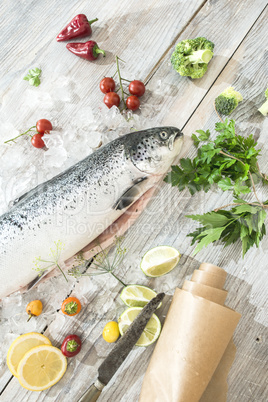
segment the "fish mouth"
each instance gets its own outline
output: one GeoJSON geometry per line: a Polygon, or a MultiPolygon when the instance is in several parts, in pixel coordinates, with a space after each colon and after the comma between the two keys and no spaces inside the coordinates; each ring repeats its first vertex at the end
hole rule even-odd
{"type": "Polygon", "coordinates": [[[183,132],[180,131],[180,130],[176,133],[175,138],[176,139],[184,136],[183,132]]]}
{"type": "Polygon", "coordinates": [[[168,145],[169,150],[172,151],[174,147],[174,145],[176,141],[176,140],[181,139],[184,135],[180,130],[178,131],[173,135],[169,138],[168,145]]]}

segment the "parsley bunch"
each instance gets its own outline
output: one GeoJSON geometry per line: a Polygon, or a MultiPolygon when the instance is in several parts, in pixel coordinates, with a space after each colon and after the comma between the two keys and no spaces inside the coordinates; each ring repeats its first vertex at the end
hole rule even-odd
{"type": "Polygon", "coordinates": [[[186,158],[180,159],[180,166],[172,166],[172,170],[167,175],[164,180],[174,186],[178,186],[179,190],[188,189],[192,195],[197,192],[202,190],[206,192],[215,184],[224,191],[232,191],[234,196],[234,202],[202,215],[189,215],[188,217],[201,223],[204,227],[199,227],[195,232],[188,234],[193,238],[192,243],[198,242],[194,255],[210,243],[220,240],[227,246],[240,239],[242,243],[243,255],[254,245],[258,246],[265,233],[264,221],[266,216],[265,210],[268,206],[268,202],[261,203],[256,192],[255,184],[268,182],[266,175],[260,172],[258,164],[258,157],[260,150],[256,148],[257,143],[254,139],[252,134],[245,138],[235,133],[235,122],[226,120],[215,124],[215,129],[218,134],[212,141],[210,131],[197,130],[197,134],[191,135],[195,145],[198,149],[195,159],[186,158]],[[255,194],[256,202],[249,203],[238,197],[251,192],[255,194]],[[230,211],[222,210],[230,206],[234,206],[230,211]]]}

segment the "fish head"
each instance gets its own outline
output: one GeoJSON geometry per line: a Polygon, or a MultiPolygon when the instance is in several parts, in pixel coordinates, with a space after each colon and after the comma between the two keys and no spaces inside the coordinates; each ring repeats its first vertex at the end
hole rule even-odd
{"type": "Polygon", "coordinates": [[[129,155],[133,164],[141,171],[148,174],[153,174],[160,175],[165,173],[172,163],[174,159],[180,152],[183,142],[183,133],[178,128],[169,126],[163,127],[152,128],[134,133],[128,136],[127,147],[127,152],[129,155]]]}

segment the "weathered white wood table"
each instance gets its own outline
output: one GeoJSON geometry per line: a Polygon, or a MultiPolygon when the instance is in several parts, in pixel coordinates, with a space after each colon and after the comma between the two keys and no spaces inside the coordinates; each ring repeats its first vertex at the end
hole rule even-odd
{"type": "MultiPolygon", "coordinates": [[[[103,140],[108,141],[107,129],[110,125],[121,126],[108,116],[103,124],[102,117],[107,114],[98,86],[102,76],[111,76],[115,70],[115,54],[126,61],[123,71],[126,78],[143,80],[146,84],[147,92],[139,113],[142,124],[147,117],[147,126],[174,125],[182,129],[186,138],[181,156],[193,156],[195,151],[189,136],[198,128],[212,129],[218,118],[213,109],[213,100],[226,87],[232,85],[244,95],[244,101],[231,116],[237,121],[238,130],[245,135],[252,133],[258,137],[262,149],[261,170],[268,173],[267,142],[268,121],[257,110],[264,100],[263,94],[268,82],[267,37],[267,24],[268,10],[266,0],[221,1],[211,0],[178,1],[174,0],[122,1],[75,2],[63,0],[25,1],[7,0],[2,2],[0,26],[1,38],[1,115],[0,138],[1,143],[34,124],[39,118],[50,118],[59,129],[72,134],[73,147],[65,156],[61,154],[64,164],[54,164],[49,174],[45,169],[44,151],[33,149],[25,138],[13,146],[0,145],[0,170],[9,165],[9,178],[1,176],[1,212],[5,211],[7,203],[22,191],[15,183],[25,177],[24,191],[45,180],[87,155],[88,142],[83,143],[85,136],[78,123],[83,117],[83,113],[93,113],[97,131],[106,130],[103,140]],[[179,76],[170,66],[170,57],[176,43],[180,40],[203,35],[215,43],[215,54],[204,77],[195,81],[179,76]],[[94,25],[92,38],[108,52],[106,58],[90,63],[75,57],[65,49],[65,44],[56,42],[55,37],[63,26],[78,13],[85,13],[90,19],[98,17],[99,21],[94,25]],[[29,69],[38,66],[42,67],[42,82],[39,88],[32,88],[22,79],[29,69]]],[[[217,244],[207,247],[193,259],[190,241],[186,236],[196,225],[184,216],[190,213],[203,213],[231,201],[225,193],[213,191],[206,194],[202,192],[191,197],[187,191],[180,192],[163,183],[147,208],[125,236],[124,245],[129,249],[124,265],[116,272],[128,283],[140,283],[171,295],[203,260],[221,266],[229,272],[226,288],[229,292],[227,305],[243,314],[234,338],[237,349],[236,358],[228,378],[228,402],[263,402],[268,399],[267,376],[267,339],[268,237],[263,240],[260,247],[251,249],[243,260],[241,256],[241,247],[237,244],[224,248],[217,244]],[[165,277],[149,280],[139,269],[139,262],[143,254],[151,247],[165,243],[178,248],[183,255],[178,267],[165,277]]],[[[60,277],[51,281],[51,294],[41,294],[44,305],[44,316],[29,324],[28,331],[34,330],[45,333],[57,347],[68,333],[76,333],[82,336],[83,346],[81,353],[69,364],[66,374],[57,385],[40,393],[29,392],[22,388],[3,362],[0,371],[0,401],[76,401],[96,377],[98,367],[111,348],[102,338],[102,330],[106,322],[117,318],[124,308],[118,296],[122,288],[112,277],[101,276],[64,284],[60,277]],[[71,293],[78,296],[83,291],[83,309],[77,318],[65,318],[58,310],[62,299],[71,293]],[[59,293],[57,301],[51,304],[50,299],[59,293]]],[[[102,394],[99,401],[137,401],[143,377],[154,346],[134,349],[102,394]]],[[[7,331],[16,335],[26,332],[26,328],[8,327],[4,317],[0,317],[1,339],[5,340],[2,352],[6,351],[9,338],[5,338],[7,331]]],[[[10,315],[24,314],[25,301],[41,295],[34,289],[16,305],[16,298],[10,315]]],[[[159,314],[163,321],[169,304],[168,299],[159,314]]],[[[120,133],[128,131],[124,126],[120,133]]]]}

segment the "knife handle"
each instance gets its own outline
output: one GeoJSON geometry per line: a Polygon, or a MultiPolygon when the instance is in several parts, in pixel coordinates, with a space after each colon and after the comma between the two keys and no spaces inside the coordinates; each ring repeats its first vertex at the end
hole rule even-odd
{"type": "Polygon", "coordinates": [[[82,396],[78,401],[79,402],[93,402],[97,401],[98,397],[100,396],[101,392],[104,387],[104,384],[103,384],[97,379],[94,384],[91,385],[82,396]]]}

